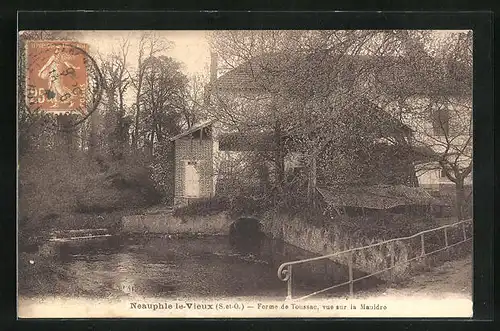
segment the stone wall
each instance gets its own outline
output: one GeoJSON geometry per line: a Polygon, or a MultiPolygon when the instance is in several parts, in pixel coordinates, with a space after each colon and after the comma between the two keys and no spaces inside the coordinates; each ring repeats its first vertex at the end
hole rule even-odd
{"type": "MultiPolygon", "coordinates": [[[[269,237],[282,240],[287,243],[319,255],[326,255],[344,251],[352,248],[365,246],[383,241],[379,238],[356,238],[343,230],[338,226],[332,225],[327,228],[321,228],[310,224],[304,221],[301,217],[282,214],[277,215],[272,213],[268,213],[262,218],[263,230],[269,237]]],[[[391,245],[386,245],[378,246],[353,253],[353,268],[364,273],[373,273],[399,263],[391,272],[384,272],[377,277],[386,280],[400,280],[408,277],[411,267],[404,263],[401,263],[409,259],[417,253],[408,243],[396,242],[391,245]]],[[[331,258],[332,261],[345,265],[348,263],[348,254],[344,254],[331,258]]]]}
{"type": "Polygon", "coordinates": [[[199,216],[195,215],[174,217],[171,213],[162,213],[153,215],[138,215],[126,216],[122,218],[123,232],[130,233],[145,233],[178,234],[192,234],[215,235],[228,234],[230,225],[232,221],[230,217],[225,213],[220,213],[211,215],[199,216]]]}

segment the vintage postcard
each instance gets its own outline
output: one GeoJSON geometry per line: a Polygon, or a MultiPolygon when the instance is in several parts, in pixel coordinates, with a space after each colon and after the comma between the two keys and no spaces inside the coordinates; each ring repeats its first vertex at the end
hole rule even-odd
{"type": "Polygon", "coordinates": [[[246,30],[64,31],[19,31],[18,41],[18,318],[218,318],[307,317],[312,318],[359,317],[472,317],[473,270],[472,159],[472,30],[246,30]]]}

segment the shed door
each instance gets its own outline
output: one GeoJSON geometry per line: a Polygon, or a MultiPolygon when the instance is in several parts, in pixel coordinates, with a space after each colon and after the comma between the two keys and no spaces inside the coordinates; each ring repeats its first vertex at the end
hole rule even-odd
{"type": "Polygon", "coordinates": [[[196,168],[197,163],[192,161],[188,161],[190,162],[186,162],[185,173],[185,189],[184,187],[185,196],[190,197],[199,197],[200,193],[200,181],[199,174],[196,168]]]}

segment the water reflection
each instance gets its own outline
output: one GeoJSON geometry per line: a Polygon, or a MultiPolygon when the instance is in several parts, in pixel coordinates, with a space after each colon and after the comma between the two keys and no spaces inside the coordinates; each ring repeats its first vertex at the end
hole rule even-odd
{"type": "MultiPolygon", "coordinates": [[[[286,284],[278,279],[276,274],[279,264],[286,261],[312,256],[312,254],[278,241],[262,238],[257,244],[243,243],[239,245],[230,245],[228,237],[216,237],[175,239],[163,238],[135,238],[116,236],[92,240],[62,242],[56,244],[57,252],[52,260],[53,266],[45,273],[30,273],[29,269],[19,271],[39,281],[20,283],[19,290],[22,295],[48,295],[61,294],[69,296],[85,296],[100,297],[138,295],[165,297],[199,297],[258,296],[283,298],[286,294],[286,284]],[[40,286],[45,282],[50,282],[50,286],[40,286]],[[57,271],[59,276],[54,279],[53,274],[57,271]]],[[[347,273],[344,267],[334,263],[324,262],[294,268],[294,289],[296,294],[305,293],[346,280],[347,273]]]]}

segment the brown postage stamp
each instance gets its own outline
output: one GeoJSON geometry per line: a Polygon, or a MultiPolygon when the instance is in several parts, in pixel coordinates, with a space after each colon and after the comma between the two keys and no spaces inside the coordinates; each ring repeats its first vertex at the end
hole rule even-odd
{"type": "Polygon", "coordinates": [[[26,54],[27,62],[26,73],[27,95],[26,93],[27,102],[31,109],[40,109],[47,112],[56,111],[83,111],[86,109],[85,104],[85,91],[87,87],[87,79],[85,53],[86,45],[73,42],[64,43],[56,41],[28,41],[26,44],[26,54]]]}
{"type": "Polygon", "coordinates": [[[23,31],[19,33],[18,136],[18,314],[20,318],[76,318],[153,317],[157,318],[374,317],[472,317],[472,30],[296,30],[128,31],[23,31]]]}

